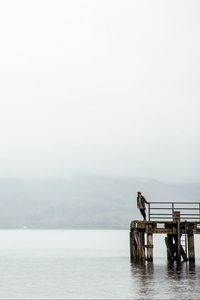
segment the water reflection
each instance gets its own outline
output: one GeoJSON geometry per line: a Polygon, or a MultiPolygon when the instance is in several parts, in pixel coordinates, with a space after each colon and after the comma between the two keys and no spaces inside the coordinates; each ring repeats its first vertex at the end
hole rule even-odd
{"type": "MultiPolygon", "coordinates": [[[[183,262],[180,264],[175,263],[177,262],[166,262],[166,271],[167,269],[166,276],[167,274],[170,278],[173,275],[196,275],[196,268],[199,269],[194,262],[183,262]]],[[[137,275],[142,276],[143,279],[148,278],[149,278],[151,274],[153,277],[154,271],[154,263],[152,262],[132,262],[131,265],[131,272],[134,277],[137,275]]],[[[159,268],[159,266],[157,264],[155,265],[157,272],[159,268]]],[[[164,266],[163,263],[162,266],[164,266]]]]}
{"type": "Polygon", "coordinates": [[[168,262],[167,265],[167,275],[170,277],[174,276],[178,278],[179,277],[186,277],[191,275],[194,276],[196,275],[196,266],[194,262],[183,262],[180,264],[178,264],[174,262],[168,262]]]}
{"type": "Polygon", "coordinates": [[[200,267],[199,263],[194,263],[184,262],[180,264],[173,262],[169,263],[166,259],[161,259],[155,263],[151,262],[147,263],[131,263],[130,268],[131,276],[135,294],[137,299],[173,299],[180,298],[181,294],[182,298],[199,299],[200,289],[200,267]]]}
{"type": "Polygon", "coordinates": [[[153,282],[155,281],[153,280],[154,274],[154,267],[153,262],[142,262],[138,263],[131,263],[131,272],[132,278],[134,282],[134,293],[136,294],[136,298],[141,299],[148,299],[150,294],[151,295],[155,294],[155,288],[153,282]],[[136,281],[136,286],[135,284],[136,281]]]}
{"type": "Polygon", "coordinates": [[[131,266],[131,271],[133,276],[135,276],[135,274],[139,274],[145,277],[147,275],[153,275],[154,271],[154,266],[153,262],[135,262],[133,263],[132,261],[131,266]]]}

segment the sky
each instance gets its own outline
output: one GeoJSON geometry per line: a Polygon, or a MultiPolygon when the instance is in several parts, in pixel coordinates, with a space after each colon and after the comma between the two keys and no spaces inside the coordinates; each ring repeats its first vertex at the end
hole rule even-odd
{"type": "Polygon", "coordinates": [[[200,2],[196,0],[162,0],[119,0],[37,0],[33,1],[19,0],[1,0],[0,6],[0,177],[64,177],[74,170],[99,174],[125,177],[134,176],[156,179],[167,182],[200,182],[200,139],[199,135],[200,123],[200,37],[200,2]]]}

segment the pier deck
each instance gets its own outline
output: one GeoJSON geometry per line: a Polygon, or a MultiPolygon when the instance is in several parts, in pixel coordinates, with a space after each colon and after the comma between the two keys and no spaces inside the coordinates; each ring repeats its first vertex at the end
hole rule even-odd
{"type": "Polygon", "coordinates": [[[167,249],[167,257],[169,261],[177,261],[179,264],[183,258],[184,261],[195,262],[195,257],[194,234],[200,234],[200,204],[193,201],[188,208],[189,202],[178,203],[179,212],[174,210],[176,203],[170,202],[164,202],[164,206],[158,207],[159,201],[154,203],[153,211],[158,210],[152,213],[149,203],[149,221],[143,221],[135,220],[130,223],[130,253],[131,261],[153,261],[153,234],[165,234],[165,242],[167,249]],[[161,212],[165,209],[165,213],[161,212]],[[155,203],[158,204],[156,208],[155,203]],[[181,214],[182,210],[185,212],[181,214]],[[188,217],[189,220],[185,219],[188,217]],[[169,209],[167,206],[169,204],[169,209]]]}
{"type": "MultiPolygon", "coordinates": [[[[142,231],[147,233],[158,234],[178,234],[177,222],[175,221],[145,221],[135,220],[131,222],[130,227],[130,231],[132,232],[135,230],[142,231]]],[[[187,234],[192,232],[194,234],[200,234],[200,221],[184,221],[180,222],[180,234],[187,234]]]]}

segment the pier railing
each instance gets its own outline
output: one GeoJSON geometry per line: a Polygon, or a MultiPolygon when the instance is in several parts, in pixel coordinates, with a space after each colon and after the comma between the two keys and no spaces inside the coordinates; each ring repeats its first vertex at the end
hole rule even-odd
{"type": "Polygon", "coordinates": [[[193,221],[200,221],[200,202],[149,202],[148,207],[148,217],[149,221],[155,220],[156,221],[160,220],[163,221],[163,220],[170,221],[176,220],[177,216],[182,221],[188,221],[186,220],[193,221]]]}

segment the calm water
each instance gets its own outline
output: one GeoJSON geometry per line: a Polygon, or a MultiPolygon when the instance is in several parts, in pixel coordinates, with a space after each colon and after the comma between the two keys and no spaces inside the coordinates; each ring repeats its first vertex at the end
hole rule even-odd
{"type": "Polygon", "coordinates": [[[168,265],[166,259],[166,253],[163,236],[158,236],[154,238],[155,247],[154,252],[154,263],[143,266],[130,264],[129,257],[129,233],[128,231],[64,230],[0,230],[0,299],[36,299],[200,299],[200,263],[198,255],[200,247],[199,239],[196,239],[196,253],[197,259],[195,267],[184,262],[179,270],[176,265],[172,266],[168,265]]]}

